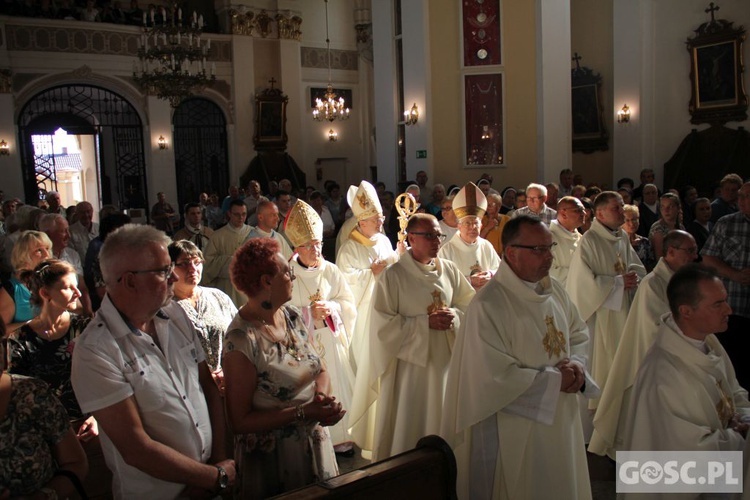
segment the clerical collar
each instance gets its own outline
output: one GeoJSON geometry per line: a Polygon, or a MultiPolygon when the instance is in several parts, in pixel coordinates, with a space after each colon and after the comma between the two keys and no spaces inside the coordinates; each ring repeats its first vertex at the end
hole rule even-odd
{"type": "Polygon", "coordinates": [[[422,263],[413,258],[412,254],[412,258],[415,264],[421,269],[428,272],[434,271],[436,268],[436,259],[432,259],[427,263],[422,263]]]}
{"type": "Polygon", "coordinates": [[[318,267],[317,265],[313,266],[308,266],[304,264],[298,256],[296,259],[296,263],[301,267],[304,269],[317,269],[318,267]]]}
{"type": "Polygon", "coordinates": [[[194,233],[198,233],[201,231],[202,227],[202,225],[200,225],[197,227],[195,227],[187,223],[186,222],[185,226],[190,232],[194,233]]]}
{"type": "Polygon", "coordinates": [[[541,282],[542,281],[535,282],[531,282],[523,280],[519,278],[520,281],[538,295],[542,295],[544,291],[544,287],[541,282]]]}
{"type": "Polygon", "coordinates": [[[613,235],[618,235],[619,229],[611,229],[611,228],[600,221],[598,221],[599,223],[602,227],[613,235]]]}
{"type": "Polygon", "coordinates": [[[689,337],[682,332],[680,332],[685,340],[694,347],[699,350],[704,354],[708,354],[708,348],[706,344],[705,340],[699,340],[689,337]]]}
{"type": "Polygon", "coordinates": [[[657,211],[657,203],[652,204],[654,205],[646,204],[645,202],[642,204],[649,208],[652,212],[656,213],[657,211]]]}
{"type": "Polygon", "coordinates": [[[255,229],[262,235],[268,237],[272,237],[274,231],[273,230],[273,229],[269,232],[262,230],[259,226],[255,229]]]}

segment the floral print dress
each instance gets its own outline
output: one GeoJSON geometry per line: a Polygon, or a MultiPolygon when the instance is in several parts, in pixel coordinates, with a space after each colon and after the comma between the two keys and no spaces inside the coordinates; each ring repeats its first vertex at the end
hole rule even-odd
{"type": "Polygon", "coordinates": [[[9,489],[11,498],[32,494],[42,487],[52,478],[57,467],[53,458],[52,450],[63,438],[69,427],[68,419],[65,410],[51,392],[44,382],[32,378],[11,374],[11,390],[10,399],[4,417],[0,418],[0,492],[4,487],[9,489]]]}
{"type": "Polygon", "coordinates": [[[60,400],[67,412],[70,420],[80,419],[84,416],[77,402],[70,379],[71,373],[74,339],[80,335],[89,323],[90,318],[71,313],[68,331],[63,337],[53,340],[47,340],[39,336],[28,324],[22,327],[18,336],[9,340],[10,359],[11,363],[9,371],[11,373],[37,378],[47,383],[55,396],[60,400]]]}
{"type": "MultiPolygon", "coordinates": [[[[235,436],[235,455],[238,477],[234,492],[236,499],[265,498],[338,475],[338,468],[332,443],[327,429],[316,423],[294,424],[267,432],[235,436]]],[[[291,306],[283,306],[283,310],[286,320],[288,332],[296,346],[296,356],[281,345],[270,341],[251,323],[237,315],[228,328],[224,352],[241,351],[257,369],[258,385],[254,394],[253,407],[259,411],[294,407],[313,400],[315,392],[315,379],[322,369],[321,361],[311,346],[299,310],[291,306]]]]}

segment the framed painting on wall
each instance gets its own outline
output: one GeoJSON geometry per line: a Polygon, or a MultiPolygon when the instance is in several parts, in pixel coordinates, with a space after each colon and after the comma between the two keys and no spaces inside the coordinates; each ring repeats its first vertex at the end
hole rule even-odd
{"type": "Polygon", "coordinates": [[[282,93],[280,89],[269,88],[265,90],[261,93],[256,95],[256,113],[254,142],[256,150],[285,150],[288,139],[286,131],[286,108],[288,101],[288,97],[282,93]]]}
{"type": "Polygon", "coordinates": [[[712,21],[703,24],[695,31],[696,35],[687,40],[687,48],[690,54],[690,62],[691,96],[689,108],[692,124],[708,123],[720,125],[730,121],[743,121],[747,119],[748,98],[745,92],[743,75],[744,69],[742,54],[745,31],[742,27],[734,28],[731,22],[724,20],[715,20],[712,12],[712,21]]]}
{"type": "Polygon", "coordinates": [[[571,88],[572,122],[572,148],[573,152],[591,153],[595,151],[608,151],[608,133],[604,123],[601,99],[601,91],[602,79],[600,75],[595,73],[588,67],[578,66],[571,71],[571,88]]]}

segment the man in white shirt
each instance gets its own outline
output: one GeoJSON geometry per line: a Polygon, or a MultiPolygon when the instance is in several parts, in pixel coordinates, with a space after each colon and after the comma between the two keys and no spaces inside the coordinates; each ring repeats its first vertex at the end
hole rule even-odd
{"type": "Polygon", "coordinates": [[[567,280],[570,264],[573,254],[578,246],[582,235],[576,230],[584,224],[585,210],[580,200],[571,196],[565,196],[558,203],[557,218],[550,223],[550,230],[556,245],[552,249],[554,260],[550,272],[550,276],[558,280],[564,286],[567,280]]]}
{"type": "Polygon", "coordinates": [[[85,257],[90,241],[99,236],[99,224],[93,221],[94,209],[91,203],[85,201],[77,204],[76,209],[76,222],[69,226],[72,247],[77,253],[81,262],[85,262],[85,257]]]}
{"type": "Polygon", "coordinates": [[[107,464],[113,475],[113,495],[115,499],[202,497],[228,492],[235,479],[235,461],[225,459],[224,424],[222,398],[207,366],[198,335],[183,310],[171,300],[176,279],[167,249],[171,239],[153,227],[128,224],[109,235],[100,253],[100,264],[107,291],[100,310],[76,343],[71,378],[76,395],[83,411],[94,413],[101,431],[102,446],[107,464]]]}

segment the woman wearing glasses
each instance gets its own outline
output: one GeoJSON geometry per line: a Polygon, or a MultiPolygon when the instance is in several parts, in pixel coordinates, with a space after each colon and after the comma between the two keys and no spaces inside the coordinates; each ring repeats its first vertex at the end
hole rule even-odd
{"type": "Polygon", "coordinates": [[[222,386],[221,354],[223,347],[223,340],[227,327],[237,313],[237,309],[228,295],[216,288],[199,286],[202,277],[204,260],[202,251],[193,243],[187,240],[179,240],[170,244],[168,250],[171,260],[174,265],[174,272],[180,279],[174,283],[174,299],[183,309],[195,327],[206,355],[206,360],[214,378],[221,389],[222,386]]]}
{"type": "Polygon", "coordinates": [[[31,271],[24,272],[22,278],[29,284],[31,292],[31,303],[39,308],[39,314],[22,326],[16,335],[8,341],[11,362],[10,373],[37,378],[47,383],[65,408],[71,421],[76,421],[74,427],[80,440],[87,441],[98,434],[96,422],[93,417],[86,417],[82,412],[75,397],[70,380],[74,339],[80,335],[89,323],[90,318],[72,313],[76,306],[80,297],[76,271],[71,265],[64,261],[52,259],[41,262],[31,271]]]}
{"type": "Polygon", "coordinates": [[[230,274],[234,286],[248,297],[227,330],[223,362],[227,416],[235,438],[235,457],[238,475],[234,498],[265,498],[338,475],[334,450],[328,432],[323,426],[336,425],[346,413],[332,395],[328,371],[312,345],[299,309],[285,304],[292,298],[294,273],[282,255],[277,241],[269,238],[255,238],[248,241],[235,253],[230,266],[230,274]]]}
{"type": "MultiPolygon", "coordinates": [[[[306,326],[311,335],[311,341],[319,355],[326,363],[333,392],[339,402],[346,408],[351,407],[351,398],[354,382],[354,377],[349,358],[349,348],[357,314],[354,297],[341,271],[333,264],[325,260],[322,255],[322,241],[325,225],[314,208],[302,201],[297,201],[286,220],[285,232],[295,249],[295,255],[290,262],[296,278],[290,303],[300,309],[306,326]]],[[[352,444],[347,435],[348,421],[347,417],[329,429],[337,453],[353,454],[352,444]]]]}

